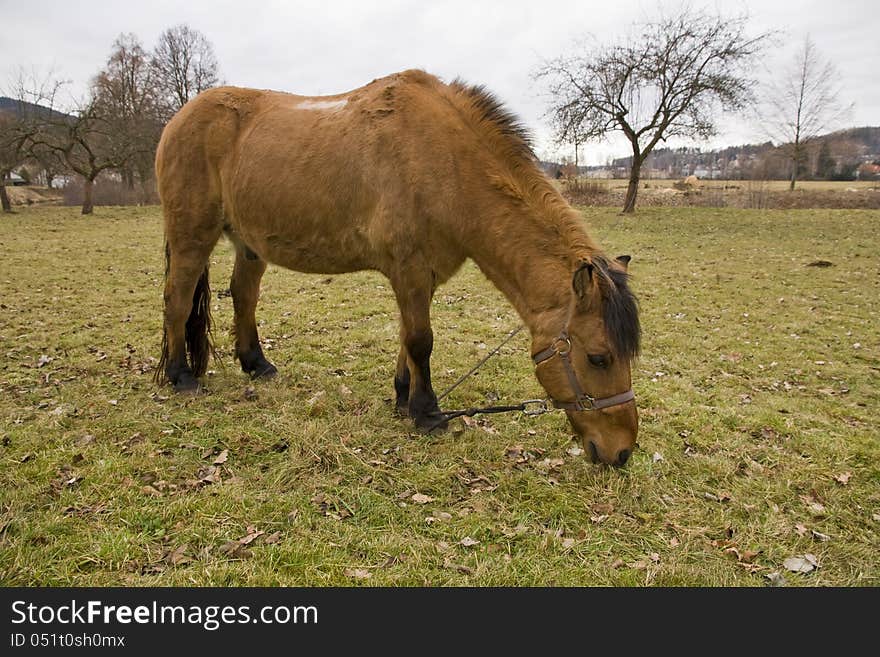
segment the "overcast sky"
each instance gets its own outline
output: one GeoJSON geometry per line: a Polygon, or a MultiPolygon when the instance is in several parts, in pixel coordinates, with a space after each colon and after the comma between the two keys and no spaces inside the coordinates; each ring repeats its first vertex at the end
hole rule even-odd
{"type": "MultiPolygon", "coordinates": [[[[540,61],[560,54],[575,39],[591,33],[601,42],[625,33],[631,21],[651,16],[657,3],[650,0],[522,0],[431,2],[424,0],[289,0],[224,1],[190,0],[101,0],[24,2],[20,0],[0,0],[0,86],[4,86],[18,64],[42,73],[53,67],[78,95],[84,93],[90,78],[104,65],[115,37],[123,32],[134,32],[150,50],[163,29],[184,22],[204,33],[214,45],[225,83],[313,95],[339,92],[360,86],[375,78],[407,68],[422,68],[447,80],[457,77],[486,85],[520,116],[536,137],[538,155],[547,158],[557,154],[543,119],[544,103],[530,76],[540,61]]],[[[792,58],[808,32],[821,53],[838,64],[844,99],[856,103],[849,125],[880,125],[880,7],[877,0],[740,0],[710,3],[708,7],[728,15],[748,13],[753,31],[784,30],[785,38],[769,52],[764,63],[768,70],[777,70],[792,58]]],[[[722,134],[703,146],[710,147],[767,140],[751,122],[724,119],[722,134]]],[[[587,144],[580,157],[593,164],[604,162],[609,155],[627,155],[626,143],[587,144]]]]}

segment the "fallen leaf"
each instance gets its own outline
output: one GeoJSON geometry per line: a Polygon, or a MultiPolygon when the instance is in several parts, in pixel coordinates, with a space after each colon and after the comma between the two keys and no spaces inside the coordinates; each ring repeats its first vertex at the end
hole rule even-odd
{"type": "Polygon", "coordinates": [[[252,526],[247,526],[247,535],[239,539],[239,543],[243,545],[248,545],[259,537],[263,535],[265,532],[261,530],[256,530],[256,528],[252,526]]]}
{"type": "Polygon", "coordinates": [[[573,457],[577,457],[583,454],[584,450],[577,446],[573,446],[567,450],[567,454],[573,457]]]}
{"type": "Polygon", "coordinates": [[[213,465],[221,465],[225,463],[228,459],[228,450],[224,448],[213,462],[213,465]]]}
{"type": "Polygon", "coordinates": [[[465,547],[471,547],[476,545],[481,542],[468,536],[466,536],[458,543],[465,547]]]}
{"type": "Polygon", "coordinates": [[[819,567],[819,564],[815,556],[811,554],[806,554],[798,556],[787,558],[783,563],[783,565],[787,570],[798,573],[808,573],[819,567]]]}
{"type": "Polygon", "coordinates": [[[197,484],[205,484],[205,485],[217,483],[218,484],[223,482],[220,473],[220,468],[216,466],[207,466],[199,469],[197,484]]]}
{"type": "Polygon", "coordinates": [[[560,468],[565,464],[564,459],[558,458],[546,458],[536,464],[539,468],[550,471],[560,468]]]}
{"type": "Polygon", "coordinates": [[[818,530],[811,530],[811,534],[813,539],[821,542],[826,542],[831,540],[831,536],[817,531],[818,530]]]}
{"type": "Polygon", "coordinates": [[[847,471],[834,476],[834,480],[838,482],[839,484],[843,485],[847,485],[849,480],[852,476],[851,472],[847,471]]]}
{"type": "Polygon", "coordinates": [[[463,574],[469,575],[473,575],[473,569],[465,565],[455,563],[446,558],[443,563],[443,567],[450,570],[454,570],[463,574]]]}
{"type": "Polygon", "coordinates": [[[371,578],[372,574],[368,570],[360,568],[346,568],[344,571],[345,576],[352,578],[359,579],[366,579],[371,578]]]}
{"type": "Polygon", "coordinates": [[[574,538],[569,537],[562,539],[562,545],[563,549],[569,549],[574,546],[576,542],[574,538]]]}
{"type": "Polygon", "coordinates": [[[656,463],[664,460],[664,458],[662,454],[658,452],[654,452],[652,457],[652,461],[656,463]]]}
{"type": "Polygon", "coordinates": [[[243,392],[243,398],[248,401],[255,400],[258,396],[256,389],[252,386],[247,386],[243,392]]]}
{"type": "Polygon", "coordinates": [[[603,522],[609,518],[609,514],[602,514],[598,515],[592,515],[590,518],[591,522],[598,524],[603,522]]]}
{"type": "Polygon", "coordinates": [[[429,496],[424,494],[419,493],[415,493],[409,498],[417,504],[426,504],[435,500],[435,498],[429,496]]]}
{"type": "Polygon", "coordinates": [[[764,576],[767,578],[769,586],[778,587],[783,587],[787,586],[787,581],[781,573],[777,572],[772,572],[764,576]]]}
{"type": "Polygon", "coordinates": [[[238,540],[234,541],[229,541],[225,543],[220,547],[220,551],[231,558],[246,558],[251,556],[251,552],[244,547],[238,540]]]}
{"type": "Polygon", "coordinates": [[[796,524],[794,528],[796,532],[799,536],[803,536],[807,533],[808,529],[805,525],[799,523],[797,524],[796,524]]]}
{"type": "Polygon", "coordinates": [[[164,561],[172,565],[179,565],[191,562],[193,560],[185,554],[189,547],[188,544],[184,544],[168,552],[164,558],[164,561]]]}

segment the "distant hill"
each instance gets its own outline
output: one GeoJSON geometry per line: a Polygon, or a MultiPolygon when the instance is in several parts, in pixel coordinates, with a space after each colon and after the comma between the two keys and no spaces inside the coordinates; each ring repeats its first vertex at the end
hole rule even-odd
{"type": "Polygon", "coordinates": [[[0,112],[11,114],[17,116],[26,116],[44,119],[73,119],[71,115],[36,104],[31,103],[3,96],[0,96],[0,112]]]}

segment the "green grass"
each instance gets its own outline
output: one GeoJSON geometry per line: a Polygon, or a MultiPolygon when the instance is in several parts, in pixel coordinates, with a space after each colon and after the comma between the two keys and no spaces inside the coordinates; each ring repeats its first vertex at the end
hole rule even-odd
{"type": "MultiPolygon", "coordinates": [[[[422,437],[392,414],[392,377],[397,348],[396,310],[388,283],[380,275],[310,276],[270,267],[258,312],[267,355],[282,371],[274,382],[251,384],[231,360],[231,298],[218,298],[232,269],[229,245],[218,246],[211,269],[218,343],[224,365],[213,363],[206,396],[179,398],[150,380],[160,340],[162,259],[160,212],[153,208],[101,208],[85,219],[73,208],[33,208],[2,217],[0,292],[0,583],[7,585],[640,585],[761,586],[770,572],[781,571],[790,585],[877,586],[880,582],[880,445],[878,441],[879,211],[764,211],[652,208],[622,219],[615,209],[585,209],[590,229],[613,254],[629,252],[643,313],[644,351],[633,372],[641,419],[640,446],[624,471],[599,467],[567,452],[573,445],[565,415],[498,416],[433,437],[422,437]],[[787,572],[785,558],[813,553],[821,566],[807,575],[787,572]],[[422,505],[411,500],[415,492],[435,499],[422,505]],[[805,266],[820,259],[834,263],[826,268],[805,266]]],[[[435,386],[442,391],[519,322],[505,299],[469,264],[434,298],[435,386]]],[[[542,393],[532,373],[526,335],[520,335],[449,401],[451,407],[528,399],[542,393]]]]}

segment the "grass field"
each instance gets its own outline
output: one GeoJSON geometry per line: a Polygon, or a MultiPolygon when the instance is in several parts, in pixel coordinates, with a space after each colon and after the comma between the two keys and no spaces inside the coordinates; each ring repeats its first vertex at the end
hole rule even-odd
{"type": "MultiPolygon", "coordinates": [[[[267,355],[282,371],[273,382],[251,384],[231,361],[231,299],[223,294],[231,269],[230,247],[217,248],[212,273],[219,348],[224,365],[213,363],[206,395],[181,399],[151,383],[161,328],[162,235],[158,208],[103,208],[83,219],[76,208],[33,208],[2,216],[0,292],[0,585],[641,585],[762,586],[779,573],[789,585],[875,586],[880,584],[880,433],[876,424],[880,402],[880,247],[880,211],[760,211],[694,208],[645,208],[625,219],[613,208],[584,210],[591,230],[612,253],[629,253],[643,312],[644,350],[634,370],[641,420],[640,447],[624,470],[592,466],[572,441],[564,414],[496,416],[426,438],[392,415],[391,386],[397,346],[396,310],[388,284],[380,275],[310,276],[269,268],[258,313],[267,355]]],[[[435,385],[443,390],[519,322],[505,299],[469,264],[434,298],[435,385]]],[[[524,400],[543,393],[532,373],[526,336],[521,335],[447,402],[450,407],[524,400]]]]}

